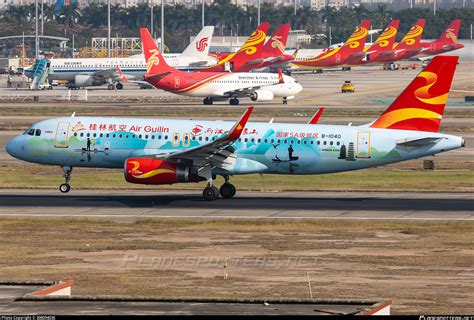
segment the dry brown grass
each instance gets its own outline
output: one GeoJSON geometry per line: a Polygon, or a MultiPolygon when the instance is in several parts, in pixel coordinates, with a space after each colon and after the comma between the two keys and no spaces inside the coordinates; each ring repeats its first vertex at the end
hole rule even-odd
{"type": "Polygon", "coordinates": [[[394,299],[393,313],[453,313],[466,314],[472,312],[469,302],[474,300],[474,248],[474,222],[381,222],[308,220],[302,221],[238,221],[222,220],[210,221],[146,219],[127,224],[96,219],[87,220],[49,219],[9,219],[0,219],[0,270],[2,278],[52,280],[68,276],[77,281],[73,294],[87,294],[238,297],[307,297],[306,271],[311,275],[315,297],[324,298],[394,299]],[[143,263],[131,262],[125,267],[123,257],[137,255],[143,258],[143,263]],[[227,258],[229,263],[230,280],[222,280],[222,266],[227,258]],[[172,264],[152,264],[163,257],[178,259],[172,264]],[[295,262],[297,257],[304,259],[300,264],[295,262]],[[196,263],[197,259],[209,259],[201,263],[196,263]]]}

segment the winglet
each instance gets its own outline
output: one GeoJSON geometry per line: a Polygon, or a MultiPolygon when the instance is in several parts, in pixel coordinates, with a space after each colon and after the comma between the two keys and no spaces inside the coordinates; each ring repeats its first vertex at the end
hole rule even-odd
{"type": "Polygon", "coordinates": [[[121,79],[121,80],[126,82],[127,81],[127,77],[123,74],[119,66],[117,66],[117,72],[119,75],[121,79]]]}
{"type": "Polygon", "coordinates": [[[313,116],[308,122],[308,124],[317,124],[317,123],[319,120],[323,112],[324,112],[324,108],[319,108],[313,116]]]}
{"type": "Polygon", "coordinates": [[[242,116],[229,131],[227,135],[224,139],[230,141],[228,140],[234,141],[238,139],[239,139],[252,112],[254,107],[250,106],[242,116]]]}
{"type": "Polygon", "coordinates": [[[299,50],[300,49],[296,49],[293,54],[292,57],[293,55],[293,59],[295,59],[299,50]]]}
{"type": "Polygon", "coordinates": [[[281,68],[278,68],[278,76],[279,84],[283,84],[284,82],[284,78],[282,73],[281,68]]]}

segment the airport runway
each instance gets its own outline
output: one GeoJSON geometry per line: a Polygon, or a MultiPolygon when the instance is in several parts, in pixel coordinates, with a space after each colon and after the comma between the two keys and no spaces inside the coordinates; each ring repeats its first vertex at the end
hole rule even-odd
{"type": "Polygon", "coordinates": [[[280,219],[284,220],[313,218],[322,219],[367,220],[424,220],[428,221],[461,220],[474,221],[474,195],[469,193],[373,193],[351,192],[280,192],[276,193],[250,192],[239,192],[234,199],[209,202],[202,199],[200,191],[168,190],[128,190],[124,191],[102,190],[74,190],[65,195],[55,190],[0,190],[0,217],[66,217],[71,218],[78,217],[104,218],[114,220],[133,220],[139,218],[227,219],[280,219]]]}

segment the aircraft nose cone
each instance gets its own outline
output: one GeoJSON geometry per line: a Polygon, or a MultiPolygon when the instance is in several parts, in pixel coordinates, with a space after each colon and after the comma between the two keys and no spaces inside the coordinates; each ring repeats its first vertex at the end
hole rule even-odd
{"type": "Polygon", "coordinates": [[[8,142],[5,147],[7,153],[12,156],[16,158],[18,158],[18,151],[19,147],[17,143],[17,137],[15,137],[8,142]]]}
{"type": "Polygon", "coordinates": [[[301,92],[303,89],[302,85],[298,83],[297,86],[297,93],[301,92]]]}

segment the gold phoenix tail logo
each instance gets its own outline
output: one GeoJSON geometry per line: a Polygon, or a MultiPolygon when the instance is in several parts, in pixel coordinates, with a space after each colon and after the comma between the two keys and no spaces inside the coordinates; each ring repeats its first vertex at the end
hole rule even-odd
{"type": "Polygon", "coordinates": [[[271,42],[271,47],[273,48],[277,48],[283,55],[285,48],[285,47],[281,40],[279,40],[283,37],[279,36],[275,36],[271,38],[272,44],[271,42]]]}
{"type": "Polygon", "coordinates": [[[160,61],[159,57],[159,53],[157,49],[150,49],[149,52],[151,54],[146,63],[147,73],[151,73],[150,72],[153,66],[155,66],[159,65],[160,61]]]}

